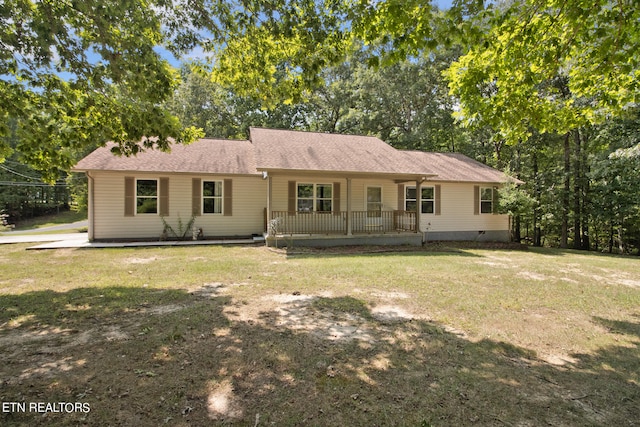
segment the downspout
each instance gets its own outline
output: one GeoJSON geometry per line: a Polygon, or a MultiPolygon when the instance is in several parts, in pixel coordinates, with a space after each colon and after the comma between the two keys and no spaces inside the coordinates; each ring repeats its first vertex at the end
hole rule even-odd
{"type": "Polygon", "coordinates": [[[91,175],[89,171],[84,171],[88,179],[88,201],[87,205],[88,213],[88,240],[93,242],[94,238],[94,179],[91,175]]]}

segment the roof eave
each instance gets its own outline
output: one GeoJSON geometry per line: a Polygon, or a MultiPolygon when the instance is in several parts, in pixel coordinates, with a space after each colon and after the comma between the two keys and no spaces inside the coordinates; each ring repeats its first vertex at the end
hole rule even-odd
{"type": "Polygon", "coordinates": [[[256,169],[260,172],[289,174],[312,175],[340,175],[352,177],[369,177],[373,175],[378,176],[382,176],[391,178],[400,182],[410,181],[418,179],[426,179],[437,176],[434,174],[428,173],[412,172],[408,173],[404,172],[391,172],[369,171],[356,171],[334,170],[315,170],[303,169],[281,168],[259,167],[256,169]]]}
{"type": "Polygon", "coordinates": [[[253,177],[261,176],[261,172],[235,172],[213,171],[178,171],[156,170],[145,170],[123,169],[112,169],[90,168],[82,168],[80,169],[72,168],[70,172],[94,172],[117,173],[140,174],[151,174],[168,175],[172,174],[185,175],[215,175],[253,177]]]}

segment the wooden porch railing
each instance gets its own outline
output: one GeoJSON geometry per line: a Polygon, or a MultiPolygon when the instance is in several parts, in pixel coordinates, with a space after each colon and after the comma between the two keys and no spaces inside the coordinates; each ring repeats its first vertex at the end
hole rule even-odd
{"type": "Polygon", "coordinates": [[[302,212],[272,211],[271,220],[269,226],[269,234],[283,235],[290,234],[348,234],[348,218],[350,222],[351,233],[356,234],[367,234],[409,232],[416,232],[416,213],[412,211],[383,211],[379,212],[363,211],[352,211],[349,218],[347,211],[333,212],[302,212]]]}

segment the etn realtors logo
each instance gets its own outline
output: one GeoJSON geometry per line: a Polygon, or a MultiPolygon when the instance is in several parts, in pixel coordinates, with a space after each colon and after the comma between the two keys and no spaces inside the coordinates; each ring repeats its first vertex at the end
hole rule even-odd
{"type": "Polygon", "coordinates": [[[79,413],[89,413],[91,409],[89,403],[84,402],[2,402],[1,409],[1,413],[79,413]]]}

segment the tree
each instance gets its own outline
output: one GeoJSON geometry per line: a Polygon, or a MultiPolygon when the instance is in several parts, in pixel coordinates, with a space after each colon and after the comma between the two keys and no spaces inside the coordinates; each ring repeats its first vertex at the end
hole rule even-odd
{"type": "Polygon", "coordinates": [[[469,50],[448,72],[451,90],[461,99],[461,119],[471,122],[480,120],[501,131],[509,142],[527,138],[533,129],[541,133],[549,132],[563,134],[588,123],[598,123],[609,117],[622,114],[639,100],[640,90],[636,76],[639,64],[640,30],[636,24],[640,18],[640,11],[631,0],[612,1],[601,0],[587,4],[577,0],[529,0],[494,9],[489,20],[484,19],[478,24],[486,29],[486,35],[474,40],[469,50]]]}
{"type": "Polygon", "coordinates": [[[612,121],[594,130],[594,141],[603,148],[593,160],[589,175],[591,190],[590,208],[594,217],[594,243],[599,248],[605,246],[610,253],[616,247],[621,253],[634,247],[640,250],[640,118],[637,114],[635,118],[612,121]]]}
{"type": "MultiPolygon", "coordinates": [[[[164,39],[162,24],[172,1],[121,0],[6,0],[0,6],[0,137],[0,161],[12,151],[5,140],[9,134],[8,120],[15,120],[18,143],[15,148],[21,155],[22,160],[41,170],[45,179],[53,182],[61,171],[67,170],[77,161],[78,153],[89,146],[101,145],[110,140],[118,142],[117,153],[132,154],[141,148],[136,144],[142,140],[144,147],[167,148],[171,137],[178,142],[189,142],[199,135],[196,129],[183,127],[175,116],[170,115],[161,105],[171,94],[178,80],[178,76],[156,50],[164,39]]],[[[175,37],[177,47],[182,39],[175,37]]]]}

